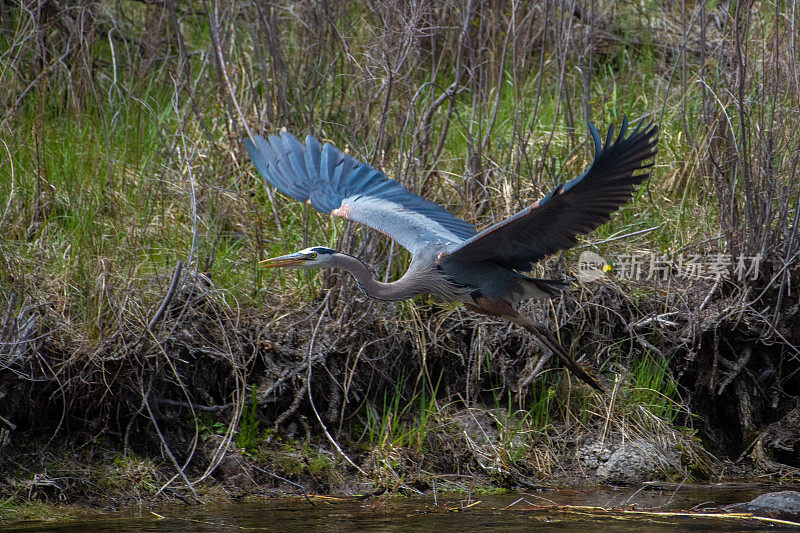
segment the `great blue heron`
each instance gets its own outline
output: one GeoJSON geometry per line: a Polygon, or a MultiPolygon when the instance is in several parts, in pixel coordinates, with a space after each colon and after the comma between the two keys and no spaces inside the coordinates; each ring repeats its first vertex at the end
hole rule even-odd
{"type": "Polygon", "coordinates": [[[614,125],[610,126],[604,144],[594,124],[587,124],[596,149],[593,163],[582,175],[557,187],[548,195],[510,217],[479,232],[470,224],[456,217],[437,204],[424,199],[382,173],[344,153],[330,144],[323,145],[309,135],[304,145],[287,131],[265,138],[257,135],[244,143],[257,169],[268,183],[287,195],[311,205],[319,211],[365,224],[389,236],[411,252],[413,258],[406,273],[397,281],[383,283],[375,278],[368,267],[358,258],[326,247],[317,246],[260,262],[263,267],[316,268],[338,268],[350,272],[365,295],[380,300],[396,301],[422,294],[432,294],[443,300],[461,302],[472,311],[509,320],[533,333],[581,379],[596,389],[603,390],[599,383],[571,358],[545,327],[518,312],[513,306],[523,299],[551,297],[567,286],[563,281],[531,278],[522,274],[547,255],[576,245],[576,235],[589,233],[607,220],[614,211],[631,199],[634,187],[649,177],[649,171],[636,173],[652,166],[656,151],[658,128],[652,123],[642,128],[642,123],[626,138],[627,119],[623,119],[619,135],[614,141],[614,125]]]}

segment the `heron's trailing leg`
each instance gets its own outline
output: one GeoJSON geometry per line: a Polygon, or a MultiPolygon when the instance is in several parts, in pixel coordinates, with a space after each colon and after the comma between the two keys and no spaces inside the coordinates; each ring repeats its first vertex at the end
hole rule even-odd
{"type": "Polygon", "coordinates": [[[508,320],[523,327],[528,331],[532,333],[549,349],[557,356],[559,357],[567,368],[580,379],[592,387],[601,392],[606,392],[596,379],[584,370],[582,366],[576,363],[567,353],[561,345],[550,333],[545,327],[529,318],[519,314],[516,316],[503,316],[508,320]]]}
{"type": "Polygon", "coordinates": [[[520,314],[511,306],[504,302],[493,302],[486,299],[478,298],[478,305],[464,304],[467,308],[476,312],[502,318],[521,326],[531,333],[535,335],[544,346],[554,353],[573,374],[593,388],[601,392],[605,392],[603,388],[595,378],[589,374],[578,364],[572,359],[558,341],[550,334],[549,330],[534,320],[520,314]]]}

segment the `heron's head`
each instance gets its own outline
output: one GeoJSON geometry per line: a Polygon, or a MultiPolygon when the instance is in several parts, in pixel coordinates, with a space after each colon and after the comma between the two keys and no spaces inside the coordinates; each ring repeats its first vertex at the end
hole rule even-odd
{"type": "Polygon", "coordinates": [[[260,262],[260,266],[266,268],[284,267],[298,269],[304,269],[323,268],[329,266],[332,259],[338,252],[329,248],[316,246],[308,248],[291,254],[266,259],[260,262]]]}

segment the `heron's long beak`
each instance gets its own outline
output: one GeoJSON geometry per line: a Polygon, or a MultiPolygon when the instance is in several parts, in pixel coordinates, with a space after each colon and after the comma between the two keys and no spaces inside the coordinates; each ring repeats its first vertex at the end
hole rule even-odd
{"type": "Polygon", "coordinates": [[[288,267],[292,267],[301,266],[305,261],[309,259],[306,254],[300,253],[293,253],[287,255],[266,259],[259,262],[259,266],[265,268],[288,267]]]}

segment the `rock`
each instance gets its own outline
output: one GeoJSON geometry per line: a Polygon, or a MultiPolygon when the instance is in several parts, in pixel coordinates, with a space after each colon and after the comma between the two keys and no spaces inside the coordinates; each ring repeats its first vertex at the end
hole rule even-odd
{"type": "MultiPolygon", "coordinates": [[[[243,488],[254,485],[252,468],[241,453],[235,443],[228,441],[226,454],[216,468],[216,474],[220,476],[224,483],[239,488],[243,488]]],[[[208,457],[213,457],[217,450],[224,442],[225,438],[221,435],[211,434],[204,443],[204,451],[208,457]]]]}
{"type": "Polygon", "coordinates": [[[497,428],[497,421],[488,411],[477,408],[467,408],[453,414],[452,419],[465,434],[476,444],[495,444],[499,439],[499,434],[497,428]]]}
{"type": "Polygon", "coordinates": [[[516,443],[510,442],[505,445],[501,442],[498,426],[499,420],[490,411],[478,408],[467,408],[454,413],[451,418],[457,431],[453,443],[456,449],[461,448],[468,452],[469,456],[476,462],[484,472],[490,475],[507,475],[514,467],[509,463],[507,453],[516,443]]]}
{"type": "Polygon", "coordinates": [[[739,503],[726,506],[722,508],[728,512],[744,512],[751,513],[758,516],[762,516],[788,520],[800,520],[800,492],[788,490],[763,494],[746,503],[739,503]]]}
{"type": "Polygon", "coordinates": [[[595,442],[583,446],[577,451],[576,456],[578,460],[584,468],[595,470],[608,461],[612,453],[608,447],[599,442],[595,442]]]}
{"type": "Polygon", "coordinates": [[[800,457],[800,405],[784,416],[778,421],[771,424],[760,434],[755,443],[751,456],[761,468],[769,472],[779,473],[794,470],[800,457]]]}
{"type": "MultiPolygon", "coordinates": [[[[598,480],[602,483],[626,485],[639,484],[645,481],[665,479],[678,463],[677,457],[672,453],[661,449],[649,442],[641,440],[633,440],[621,444],[614,452],[610,454],[605,462],[601,462],[597,469],[598,480]]],[[[596,455],[599,463],[605,454],[596,455]]]]}

